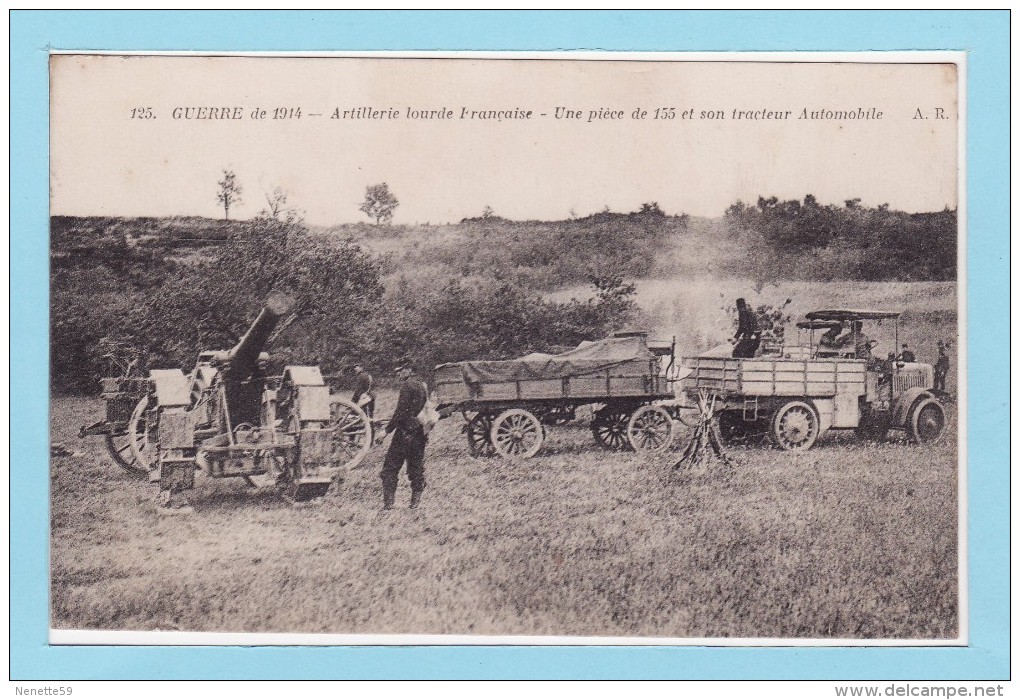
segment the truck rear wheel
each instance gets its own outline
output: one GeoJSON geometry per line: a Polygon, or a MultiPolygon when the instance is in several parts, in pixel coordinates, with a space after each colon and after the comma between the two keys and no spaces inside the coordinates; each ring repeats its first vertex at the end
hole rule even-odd
{"type": "Polygon", "coordinates": [[[918,402],[911,410],[907,426],[908,433],[913,441],[920,443],[932,442],[941,435],[945,427],[945,412],[941,404],[933,398],[926,398],[918,402]]]}
{"type": "Polygon", "coordinates": [[[801,401],[790,401],[781,407],[777,412],[772,422],[772,436],[777,446],[784,450],[791,451],[805,451],[813,446],[819,435],[819,418],[813,407],[808,403],[801,401]]]}

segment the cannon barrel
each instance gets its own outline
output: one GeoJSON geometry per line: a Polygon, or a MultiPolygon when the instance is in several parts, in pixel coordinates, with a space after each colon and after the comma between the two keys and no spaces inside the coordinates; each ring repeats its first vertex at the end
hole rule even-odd
{"type": "Polygon", "coordinates": [[[259,356],[269,339],[279,319],[292,311],[294,307],[294,299],[282,293],[274,293],[268,298],[264,307],[245,334],[228,354],[232,377],[238,379],[246,378],[256,371],[259,356]]]}

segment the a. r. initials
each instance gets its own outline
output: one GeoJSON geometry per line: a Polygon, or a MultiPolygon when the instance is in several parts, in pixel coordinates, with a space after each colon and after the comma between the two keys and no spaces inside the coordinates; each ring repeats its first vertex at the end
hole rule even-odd
{"type": "MultiPolygon", "coordinates": [[[[940,107],[935,107],[933,110],[934,114],[933,118],[937,120],[944,120],[948,119],[945,108],[940,107]]],[[[921,108],[916,108],[913,118],[915,120],[927,120],[929,117],[923,112],[921,108]]]]}

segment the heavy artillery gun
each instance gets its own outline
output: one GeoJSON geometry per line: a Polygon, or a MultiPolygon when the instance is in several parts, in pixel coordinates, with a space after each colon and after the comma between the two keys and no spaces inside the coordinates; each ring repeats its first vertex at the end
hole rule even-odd
{"type": "Polygon", "coordinates": [[[102,379],[106,419],[81,429],[81,435],[103,435],[112,460],[129,472],[159,483],[162,504],[169,505],[174,493],[194,487],[196,470],[212,478],[240,477],[254,487],[257,479],[278,484],[294,501],[320,497],[343,471],[358,464],[371,447],[370,421],[359,407],[329,391],[318,366],[287,366],[279,377],[265,374],[270,357],[264,351],[280,319],[292,312],[293,300],[283,294],[273,294],[247,332],[230,351],[203,351],[189,376],[179,369],[153,369],[144,377],[130,370],[121,376],[102,379]]]}

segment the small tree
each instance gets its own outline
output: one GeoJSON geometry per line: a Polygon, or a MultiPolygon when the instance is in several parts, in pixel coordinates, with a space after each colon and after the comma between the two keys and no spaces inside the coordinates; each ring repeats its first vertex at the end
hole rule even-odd
{"type": "Polygon", "coordinates": [[[288,198],[287,192],[281,187],[277,186],[270,191],[266,190],[264,194],[267,201],[267,206],[265,213],[272,218],[279,220],[285,211],[288,198]]]}
{"type": "Polygon", "coordinates": [[[392,219],[394,210],[399,204],[399,200],[390,192],[387,182],[366,186],[365,199],[359,208],[371,218],[374,218],[377,225],[383,221],[389,223],[392,219]]]}
{"type": "Polygon", "coordinates": [[[481,219],[491,219],[494,215],[494,211],[492,207],[486,204],[483,209],[481,219]]]}
{"type": "Polygon", "coordinates": [[[654,202],[647,202],[642,204],[639,213],[643,215],[647,215],[660,217],[664,217],[665,214],[658,204],[659,203],[652,201],[654,202]]]}
{"type": "Polygon", "coordinates": [[[229,220],[229,215],[230,209],[233,204],[241,202],[242,187],[237,183],[235,171],[223,169],[223,179],[218,182],[217,200],[223,205],[225,214],[225,219],[229,220]]]}

